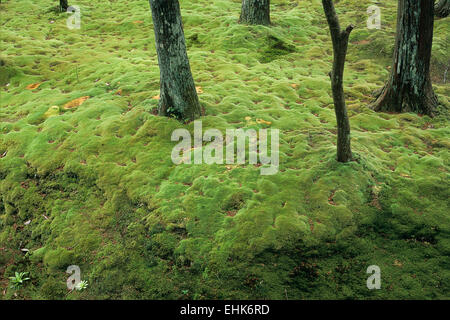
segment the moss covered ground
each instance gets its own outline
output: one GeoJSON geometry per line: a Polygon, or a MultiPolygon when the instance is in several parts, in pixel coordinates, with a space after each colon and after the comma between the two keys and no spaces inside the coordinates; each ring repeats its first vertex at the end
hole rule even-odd
{"type": "Polygon", "coordinates": [[[154,115],[159,91],[159,76],[149,1],[75,1],[81,8],[81,30],[70,30],[66,26],[67,13],[56,12],[57,2],[24,0],[1,2],[0,131],[0,286],[2,299],[203,299],[450,299],[449,132],[448,124],[449,90],[448,81],[450,19],[436,20],[432,67],[433,85],[441,103],[439,116],[432,118],[420,115],[375,113],[366,106],[372,101],[371,92],[380,88],[388,77],[395,37],[396,1],[340,0],[336,6],[343,24],[354,23],[357,27],[351,36],[345,76],[345,88],[351,124],[353,149],[357,160],[346,165],[335,162],[336,125],[328,74],[332,60],[331,40],[320,0],[272,0],[272,27],[238,25],[240,0],[180,0],[191,66],[205,114],[202,118],[204,129],[251,128],[275,128],[280,130],[280,173],[263,177],[256,165],[173,165],[170,156],[175,143],[170,141],[172,131],[181,127],[193,132],[193,125],[154,115]],[[67,292],[65,271],[68,265],[78,265],[89,284],[87,290],[67,292]],[[382,8],[382,30],[368,30],[366,8],[374,3],[382,8]],[[381,267],[382,290],[368,290],[366,268],[372,264],[381,267]],[[29,273],[30,280],[18,292],[8,288],[8,279],[15,271],[29,273]]]}

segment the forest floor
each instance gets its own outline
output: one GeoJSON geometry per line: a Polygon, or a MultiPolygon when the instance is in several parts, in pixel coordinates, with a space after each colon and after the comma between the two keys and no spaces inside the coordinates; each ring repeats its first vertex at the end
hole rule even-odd
{"type": "Polygon", "coordinates": [[[345,74],[345,90],[352,130],[352,144],[356,160],[344,165],[335,161],[336,125],[328,74],[332,61],[331,39],[320,1],[272,0],[272,27],[238,25],[240,0],[180,0],[192,71],[206,115],[201,118],[204,129],[267,128],[280,129],[280,173],[263,177],[256,165],[173,165],[171,133],[179,127],[193,132],[193,125],[154,115],[159,91],[159,75],[149,1],[68,1],[81,7],[81,30],[66,28],[67,13],[56,13],[56,1],[19,1],[1,2],[0,158],[0,299],[320,299],[427,299],[450,298],[449,109],[450,19],[436,20],[433,50],[433,85],[441,103],[439,115],[434,118],[413,114],[376,113],[368,108],[373,92],[381,87],[388,76],[395,38],[396,1],[341,0],[336,6],[343,26],[353,22],[357,27],[351,35],[345,74]],[[78,265],[89,287],[82,291],[67,292],[65,271],[68,265],[78,265]],[[367,30],[367,7],[376,3],[382,10],[382,30],[367,30]],[[381,290],[368,290],[366,269],[372,264],[381,268],[381,290]],[[15,272],[29,272],[30,279],[18,292],[8,288],[8,278],[15,272]]]}

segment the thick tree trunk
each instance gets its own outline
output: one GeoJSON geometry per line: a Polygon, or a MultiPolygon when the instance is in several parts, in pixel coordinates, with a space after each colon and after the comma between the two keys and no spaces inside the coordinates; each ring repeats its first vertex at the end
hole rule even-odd
{"type": "Polygon", "coordinates": [[[406,112],[414,112],[433,116],[436,107],[438,103],[432,87],[430,73],[430,65],[433,36],[434,14],[433,1],[429,0],[398,0],[398,12],[397,31],[395,49],[393,63],[390,76],[388,81],[380,92],[372,107],[375,111],[406,112]]]}
{"type": "Polygon", "coordinates": [[[201,110],[197,93],[191,71],[186,49],[185,38],[183,30],[180,8],[178,0],[150,0],[153,19],[158,59],[160,70],[160,92],[159,115],[164,116],[173,116],[180,120],[193,120],[201,115],[201,110]]]}
{"type": "Polygon", "coordinates": [[[436,3],[435,8],[435,16],[440,18],[444,18],[448,16],[450,12],[450,0],[440,0],[436,3]]]}
{"type": "Polygon", "coordinates": [[[270,0],[242,0],[242,6],[240,18],[240,23],[250,24],[255,25],[270,25],[270,0]]]}
{"type": "Polygon", "coordinates": [[[352,160],[350,132],[350,124],[347,112],[343,87],[343,78],[346,55],[348,46],[349,36],[354,27],[353,25],[348,26],[346,30],[341,31],[339,20],[334,7],[332,0],[322,0],[324,9],[330,29],[333,45],[334,56],[333,69],[330,74],[332,86],[333,97],[337,122],[338,131],[337,146],[337,160],[340,162],[348,162],[352,160]]]}
{"type": "Polygon", "coordinates": [[[60,11],[62,12],[66,12],[69,6],[68,4],[68,0],[60,0],[60,11]]]}

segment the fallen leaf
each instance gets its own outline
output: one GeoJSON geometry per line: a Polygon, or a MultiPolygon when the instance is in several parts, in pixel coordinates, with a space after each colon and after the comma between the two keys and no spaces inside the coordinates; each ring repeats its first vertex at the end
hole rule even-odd
{"type": "Polygon", "coordinates": [[[295,89],[299,86],[296,84],[291,84],[291,87],[295,89]]]}
{"type": "Polygon", "coordinates": [[[67,110],[70,109],[77,107],[84,103],[84,101],[85,101],[91,97],[88,96],[85,96],[78,98],[71,101],[67,103],[62,107],[67,110]]]}
{"type": "Polygon", "coordinates": [[[198,94],[202,94],[203,92],[202,87],[198,86],[197,85],[196,90],[198,94]]]}
{"type": "Polygon", "coordinates": [[[44,117],[47,118],[52,117],[50,116],[55,116],[59,115],[60,109],[58,106],[54,106],[50,107],[44,114],[44,117]]]}
{"type": "Polygon", "coordinates": [[[394,266],[402,267],[403,265],[400,261],[396,260],[394,262],[394,266]]]}
{"type": "Polygon", "coordinates": [[[160,95],[155,95],[157,96],[152,97],[152,99],[157,100],[161,99],[160,98],[160,95]]]}
{"type": "Polygon", "coordinates": [[[250,121],[251,119],[252,118],[248,116],[246,117],[245,118],[246,121],[250,121]]]}
{"type": "Polygon", "coordinates": [[[139,20],[138,20],[133,22],[135,24],[141,24],[144,22],[139,20]]]}
{"type": "Polygon", "coordinates": [[[122,95],[122,89],[118,89],[120,90],[117,90],[115,94],[118,95],[122,95]]]}
{"type": "Polygon", "coordinates": [[[31,222],[31,220],[29,220],[25,222],[24,225],[29,225],[31,222]]]}
{"type": "Polygon", "coordinates": [[[37,89],[41,84],[42,83],[34,83],[36,84],[31,84],[26,87],[26,89],[31,90],[37,89]]]}

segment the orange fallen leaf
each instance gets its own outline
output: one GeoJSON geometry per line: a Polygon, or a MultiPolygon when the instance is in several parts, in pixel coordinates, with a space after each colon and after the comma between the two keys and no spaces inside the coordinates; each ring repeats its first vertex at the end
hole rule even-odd
{"type": "Polygon", "coordinates": [[[67,103],[62,107],[67,110],[70,109],[77,107],[84,103],[88,98],[89,100],[89,96],[85,96],[78,98],[71,101],[67,103]]]}
{"type": "Polygon", "coordinates": [[[196,88],[197,93],[201,94],[202,93],[203,93],[202,87],[198,86],[196,88]]]}
{"type": "Polygon", "coordinates": [[[139,20],[138,20],[133,22],[135,24],[141,24],[144,22],[139,20]]]}
{"type": "Polygon", "coordinates": [[[296,84],[291,84],[291,87],[295,89],[299,86],[296,84]]]}
{"type": "Polygon", "coordinates": [[[117,90],[115,94],[118,95],[122,95],[122,89],[118,89],[120,90],[117,90]]]}
{"type": "Polygon", "coordinates": [[[37,89],[41,84],[42,83],[34,83],[36,84],[31,84],[26,87],[26,89],[31,90],[37,89]]]}
{"type": "Polygon", "coordinates": [[[157,100],[161,99],[160,98],[160,95],[155,95],[157,96],[152,97],[152,99],[157,100]]]}

